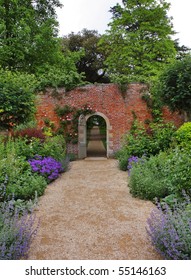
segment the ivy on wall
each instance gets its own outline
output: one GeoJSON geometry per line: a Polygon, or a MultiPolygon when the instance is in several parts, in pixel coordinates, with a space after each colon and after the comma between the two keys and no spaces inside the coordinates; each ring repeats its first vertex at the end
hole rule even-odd
{"type": "Polygon", "coordinates": [[[95,113],[95,111],[90,105],[86,104],[81,107],[82,108],[77,108],[72,106],[66,105],[63,107],[57,106],[55,110],[56,113],[59,118],[60,122],[58,133],[61,134],[63,134],[67,143],[69,143],[76,144],[78,141],[78,122],[80,115],[90,115],[94,113],[95,113]]]}

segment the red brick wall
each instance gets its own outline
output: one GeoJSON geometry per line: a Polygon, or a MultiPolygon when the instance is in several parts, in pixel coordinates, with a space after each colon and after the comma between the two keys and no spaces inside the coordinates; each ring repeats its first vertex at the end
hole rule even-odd
{"type": "MultiPolygon", "coordinates": [[[[86,104],[91,105],[93,109],[105,115],[109,120],[112,127],[111,133],[112,133],[113,150],[115,151],[119,149],[121,141],[121,136],[131,128],[133,117],[132,110],[136,115],[138,120],[143,123],[147,119],[152,119],[151,113],[147,106],[146,102],[141,97],[144,89],[146,89],[146,86],[142,84],[130,84],[125,93],[121,92],[117,85],[113,84],[101,84],[97,85],[89,85],[81,87],[78,87],[66,93],[62,87],[56,92],[50,88],[44,93],[39,93],[37,100],[37,112],[36,116],[39,127],[43,127],[44,123],[43,119],[48,118],[58,126],[59,120],[54,110],[57,105],[62,106],[67,105],[79,108],[86,104]]],[[[183,121],[182,117],[178,114],[171,114],[168,109],[164,108],[163,110],[165,121],[173,121],[178,127],[183,121]]]]}

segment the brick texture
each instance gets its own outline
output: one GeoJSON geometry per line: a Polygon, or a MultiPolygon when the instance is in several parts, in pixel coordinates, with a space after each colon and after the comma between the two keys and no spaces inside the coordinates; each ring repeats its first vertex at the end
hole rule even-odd
{"type": "MultiPolygon", "coordinates": [[[[116,84],[109,84],[89,85],[81,87],[78,87],[68,92],[61,88],[56,91],[50,88],[43,93],[39,93],[37,97],[37,109],[36,118],[38,123],[38,127],[44,127],[44,119],[47,118],[54,122],[57,128],[59,125],[59,119],[54,111],[57,105],[62,106],[68,105],[80,108],[86,104],[91,106],[96,111],[105,115],[109,120],[111,128],[110,133],[110,141],[113,147],[111,147],[114,152],[120,148],[121,144],[121,138],[131,127],[133,120],[133,114],[136,114],[138,120],[143,123],[147,120],[152,120],[152,116],[150,110],[147,106],[146,102],[142,99],[142,94],[146,89],[146,85],[136,83],[129,85],[125,93],[122,93],[116,84]]],[[[178,128],[183,122],[183,117],[177,113],[172,113],[164,106],[163,111],[164,120],[168,122],[172,121],[178,128]]],[[[69,148],[72,153],[72,148],[70,144],[69,148]]],[[[77,150],[75,145],[74,150],[76,154],[77,150]]]]}

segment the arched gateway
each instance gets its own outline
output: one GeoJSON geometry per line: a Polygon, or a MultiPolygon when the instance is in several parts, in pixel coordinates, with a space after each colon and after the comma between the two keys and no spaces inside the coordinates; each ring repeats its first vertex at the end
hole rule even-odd
{"type": "MultiPolygon", "coordinates": [[[[152,113],[151,109],[147,107],[147,103],[143,97],[143,94],[149,90],[146,85],[133,83],[128,85],[126,92],[122,92],[118,86],[114,84],[106,84],[88,85],[76,88],[70,91],[65,91],[65,88],[59,88],[55,93],[55,89],[50,88],[43,92],[39,93],[36,100],[37,104],[37,111],[36,115],[38,127],[42,128],[46,125],[45,120],[53,123],[56,129],[59,129],[63,123],[70,123],[72,116],[72,109],[82,112],[87,106],[92,108],[92,112],[97,112],[87,115],[87,110],[84,111],[84,115],[80,116],[77,124],[75,118],[75,132],[72,141],[67,141],[67,152],[77,155],[81,159],[89,155],[89,150],[87,151],[87,128],[91,122],[91,117],[94,116],[96,121],[96,114],[98,120],[103,118],[105,123],[104,132],[105,138],[103,142],[106,152],[106,157],[111,157],[121,148],[122,142],[122,136],[130,130],[134,121],[136,116],[137,121],[138,121],[144,125],[146,120],[152,120],[152,113]],[[63,116],[57,114],[59,107],[62,112],[68,113],[63,116]],[[78,137],[77,135],[76,128],[78,131],[78,137]]],[[[182,124],[182,117],[177,113],[171,113],[167,108],[163,108],[163,116],[166,122],[173,121],[178,126],[182,124]]]]}
{"type": "Polygon", "coordinates": [[[98,116],[102,117],[105,121],[106,125],[106,154],[108,158],[109,156],[113,154],[112,143],[112,136],[111,132],[112,128],[110,124],[109,119],[103,113],[97,112],[96,113],[89,115],[85,115],[87,116],[82,115],[79,117],[78,130],[78,156],[81,160],[82,159],[87,157],[87,123],[89,118],[93,116],[98,116]]]}

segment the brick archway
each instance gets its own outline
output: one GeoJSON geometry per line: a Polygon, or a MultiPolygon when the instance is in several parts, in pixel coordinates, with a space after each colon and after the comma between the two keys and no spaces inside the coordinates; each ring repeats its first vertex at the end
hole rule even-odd
{"type": "Polygon", "coordinates": [[[78,129],[78,155],[79,159],[82,159],[87,157],[87,122],[90,117],[95,116],[100,116],[105,120],[106,124],[106,147],[107,157],[109,158],[113,153],[113,146],[112,135],[111,130],[112,132],[112,127],[110,124],[110,122],[107,116],[100,112],[96,112],[96,113],[84,116],[85,115],[81,115],[79,118],[78,129]]]}

